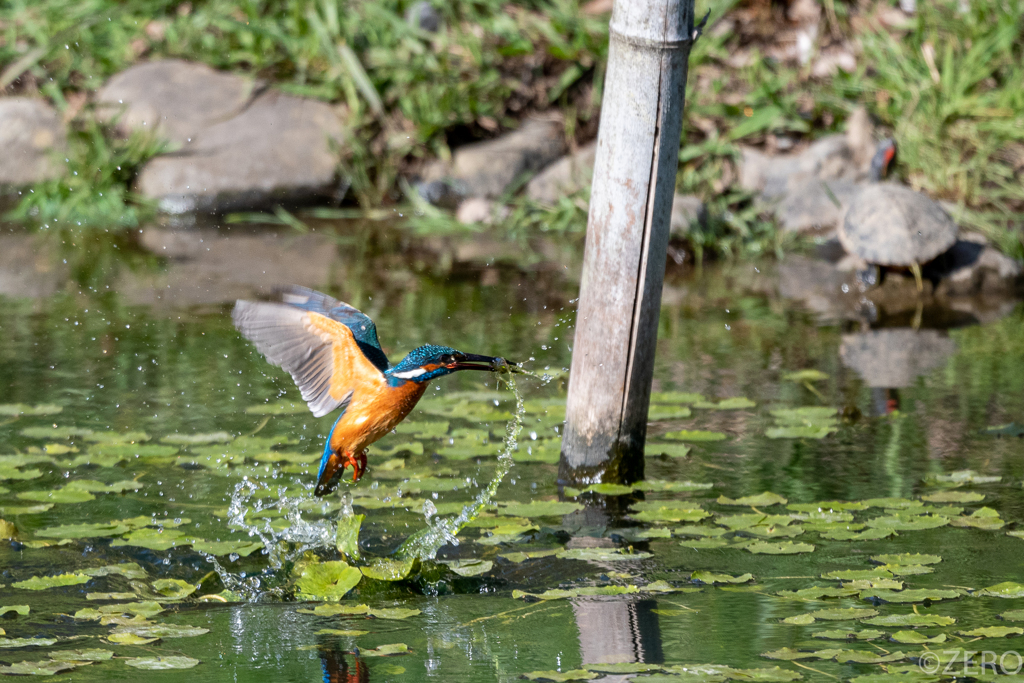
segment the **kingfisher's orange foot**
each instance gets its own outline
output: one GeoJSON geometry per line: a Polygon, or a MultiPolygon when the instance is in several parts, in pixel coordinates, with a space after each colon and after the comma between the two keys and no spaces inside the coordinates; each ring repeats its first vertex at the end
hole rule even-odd
{"type": "Polygon", "coordinates": [[[352,483],[356,482],[364,475],[367,465],[367,451],[365,449],[357,455],[352,453],[343,453],[341,457],[340,468],[343,470],[351,465],[353,472],[352,483]]]}

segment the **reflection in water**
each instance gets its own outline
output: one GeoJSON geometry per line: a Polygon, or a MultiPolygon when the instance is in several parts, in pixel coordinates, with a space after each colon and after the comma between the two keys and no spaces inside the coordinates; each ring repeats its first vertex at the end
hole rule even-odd
{"type": "Polygon", "coordinates": [[[627,599],[605,600],[578,599],[573,601],[573,610],[579,632],[581,660],[588,663],[642,663],[655,664],[664,662],[660,629],[657,615],[654,611],[658,603],[654,600],[631,600],[627,599]]]}
{"type": "Polygon", "coordinates": [[[905,388],[911,386],[917,378],[942,365],[956,350],[955,342],[936,330],[917,330],[909,329],[884,329],[843,336],[839,353],[844,365],[855,370],[870,388],[905,388]]]}
{"type": "Polygon", "coordinates": [[[337,650],[320,647],[319,652],[321,662],[323,683],[366,683],[370,680],[368,666],[357,656],[351,655],[352,662],[350,667],[349,656],[337,650]]]}

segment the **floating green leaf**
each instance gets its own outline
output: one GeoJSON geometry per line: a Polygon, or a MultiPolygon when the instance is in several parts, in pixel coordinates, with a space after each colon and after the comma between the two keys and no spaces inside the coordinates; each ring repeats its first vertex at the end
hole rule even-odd
{"type": "Polygon", "coordinates": [[[352,567],[343,561],[332,561],[328,562],[309,562],[301,564],[296,568],[297,574],[296,585],[301,599],[320,600],[340,600],[359,583],[363,576],[358,568],[352,567]]]}
{"type": "Polygon", "coordinates": [[[825,609],[809,612],[817,620],[857,620],[870,618],[878,615],[878,611],[873,609],[851,608],[841,608],[837,609],[825,609]]]}
{"type": "Polygon", "coordinates": [[[949,491],[944,491],[922,496],[922,500],[934,503],[972,503],[979,502],[985,499],[985,495],[980,493],[953,490],[949,491]]]}
{"type": "Polygon", "coordinates": [[[369,631],[357,630],[327,629],[322,629],[315,632],[315,635],[326,635],[343,636],[356,637],[366,635],[369,631]]]}
{"type": "Polygon", "coordinates": [[[10,612],[13,612],[22,616],[27,616],[30,611],[30,605],[2,605],[0,608],[0,617],[10,612]]]}
{"type": "Polygon", "coordinates": [[[826,630],[813,633],[812,637],[820,639],[837,640],[874,640],[885,636],[884,632],[876,630],[864,629],[866,630],[826,630]]]}
{"type": "Polygon", "coordinates": [[[664,438],[673,439],[690,442],[706,442],[721,441],[727,438],[725,434],[719,432],[699,430],[683,430],[664,434],[664,438]]]}
{"type": "Polygon", "coordinates": [[[808,553],[814,551],[814,545],[805,543],[799,543],[787,541],[773,543],[763,542],[757,542],[749,544],[744,548],[749,552],[757,554],[770,554],[775,555],[808,553]]]}
{"type": "Polygon", "coordinates": [[[860,502],[856,501],[822,501],[811,503],[796,503],[787,505],[787,509],[797,512],[809,513],[820,512],[833,512],[856,511],[864,510],[867,506],[860,502]]]}
{"type": "Polygon", "coordinates": [[[96,593],[91,592],[86,594],[86,599],[91,601],[94,600],[134,600],[138,598],[137,594],[133,592],[118,592],[96,593]]]}
{"type": "Polygon", "coordinates": [[[651,404],[648,413],[648,422],[664,421],[689,418],[692,414],[690,409],[685,406],[678,406],[651,404]]]}
{"type": "Polygon", "coordinates": [[[880,654],[867,651],[862,651],[844,650],[835,656],[835,660],[839,663],[847,663],[878,664],[903,660],[906,656],[903,652],[895,652],[888,654],[880,654]]]}
{"type": "Polygon", "coordinates": [[[602,495],[615,496],[627,495],[633,492],[633,487],[619,484],[602,483],[587,486],[578,493],[594,493],[602,495]]]}
{"type": "Polygon", "coordinates": [[[610,586],[588,587],[569,589],[550,589],[538,594],[531,593],[515,589],[512,594],[513,599],[529,598],[539,600],[550,600],[565,599],[586,596],[604,596],[630,594],[635,594],[641,591],[635,585],[627,586],[610,586]]]}
{"type": "Polygon", "coordinates": [[[141,489],[144,486],[140,483],[132,480],[124,480],[108,484],[93,480],[76,480],[68,483],[65,488],[69,489],[85,491],[92,493],[122,493],[129,490],[133,491],[141,489]]]}
{"type": "Polygon", "coordinates": [[[44,503],[80,503],[95,500],[95,496],[85,491],[77,490],[69,488],[63,488],[47,491],[30,491],[19,493],[17,497],[23,500],[29,500],[44,503]]]}
{"type": "Polygon", "coordinates": [[[511,503],[499,508],[499,514],[503,515],[525,517],[529,518],[551,516],[561,516],[584,509],[583,505],[574,502],[540,501],[535,500],[527,503],[511,503]]]}
{"type": "Polygon", "coordinates": [[[894,642],[904,644],[936,644],[945,642],[948,637],[944,634],[939,634],[933,637],[929,637],[916,631],[906,630],[902,630],[892,634],[891,638],[894,642]]]}
{"type": "Polygon", "coordinates": [[[581,669],[560,672],[552,670],[542,671],[536,671],[523,674],[522,678],[535,681],[552,681],[557,683],[561,683],[569,681],[574,681],[591,680],[598,677],[597,673],[581,669]]]}
{"type": "Polygon", "coordinates": [[[94,524],[75,524],[44,528],[35,532],[36,536],[47,538],[83,538],[106,537],[119,535],[129,531],[131,527],[125,525],[113,523],[96,523],[94,524]]]}
{"type": "Polygon", "coordinates": [[[700,401],[693,404],[693,407],[699,409],[722,410],[726,410],[747,409],[756,407],[756,403],[744,397],[736,397],[732,398],[723,399],[716,403],[708,401],[700,401]]]}
{"type": "Polygon", "coordinates": [[[863,623],[875,626],[892,627],[923,627],[946,626],[954,624],[956,620],[951,617],[939,615],[910,613],[908,614],[879,616],[865,620],[863,623]]]}
{"type": "Polygon", "coordinates": [[[414,569],[419,562],[414,558],[400,560],[388,558],[376,558],[371,565],[360,567],[359,571],[367,578],[383,581],[399,581],[405,579],[414,569]]]}
{"type": "Polygon", "coordinates": [[[914,515],[912,516],[891,516],[872,518],[867,521],[868,526],[879,529],[887,529],[901,531],[923,530],[941,527],[950,524],[950,518],[934,515],[914,515]]]}
{"type": "Polygon", "coordinates": [[[58,414],[63,411],[63,407],[58,405],[48,404],[41,404],[33,406],[29,406],[24,404],[0,404],[0,416],[40,416],[58,414]]]}
{"type": "Polygon", "coordinates": [[[192,668],[199,664],[200,660],[184,656],[167,656],[165,657],[143,657],[127,658],[123,660],[125,664],[134,668],[146,670],[157,670],[188,669],[192,668]]]}
{"type": "Polygon", "coordinates": [[[806,613],[785,618],[780,621],[783,623],[793,625],[808,625],[814,623],[815,621],[814,617],[810,614],[806,613]]]}
{"type": "Polygon", "coordinates": [[[656,522],[660,523],[673,522],[696,522],[701,520],[710,516],[708,512],[699,508],[688,508],[660,507],[656,509],[650,509],[635,513],[631,513],[631,517],[636,520],[642,522],[656,522]]]}
{"type": "Polygon", "coordinates": [[[916,553],[901,553],[899,554],[888,554],[871,556],[871,561],[884,565],[927,565],[940,563],[942,560],[941,556],[935,555],[916,553]]]}
{"type": "Polygon", "coordinates": [[[712,585],[719,584],[742,584],[747,583],[753,580],[753,574],[747,573],[738,576],[734,576],[727,574],[721,574],[700,570],[691,573],[691,581],[712,585]]]}
{"type": "Polygon", "coordinates": [[[982,627],[964,631],[958,631],[957,634],[962,636],[975,638],[979,637],[992,638],[1001,638],[1009,636],[1015,636],[1024,634],[1024,629],[1017,627],[989,626],[991,627],[982,627]]]}
{"type": "Polygon", "coordinates": [[[838,430],[838,426],[829,426],[825,427],[811,426],[784,426],[782,427],[772,427],[767,429],[765,433],[766,437],[770,439],[823,439],[827,437],[838,430]]]}
{"type": "MultiPolygon", "coordinates": [[[[1024,609],[1019,609],[1017,610],[1011,610],[1000,614],[1000,618],[1010,621],[1024,621],[1024,609]]],[[[1,610],[0,614],[2,614],[1,610]]]]}
{"type": "Polygon", "coordinates": [[[731,499],[721,495],[716,502],[719,504],[729,506],[749,506],[760,507],[776,505],[784,505],[788,502],[787,499],[771,492],[765,492],[760,494],[751,496],[747,496],[736,499],[731,499]]]}
{"type": "Polygon", "coordinates": [[[343,555],[351,559],[356,560],[360,559],[360,554],[358,542],[358,538],[361,526],[365,518],[365,515],[359,514],[344,514],[338,518],[335,544],[338,551],[343,555]]]}
{"type": "Polygon", "coordinates": [[[370,607],[364,604],[354,605],[332,604],[319,605],[312,609],[301,609],[295,610],[299,613],[321,616],[354,615],[368,615],[370,611],[370,607]]]}
{"type": "Polygon", "coordinates": [[[52,576],[33,577],[29,579],[13,583],[12,587],[28,590],[42,590],[50,588],[57,587],[81,584],[88,582],[91,577],[81,573],[66,573],[52,576]]]}
{"type": "Polygon", "coordinates": [[[1019,598],[1024,597],[1024,585],[1014,582],[1003,582],[977,591],[976,595],[1005,598],[1019,598]]]}
{"type": "Polygon", "coordinates": [[[658,404],[691,404],[705,401],[704,396],[696,393],[678,392],[652,392],[650,402],[658,404]]]}
{"type": "Polygon", "coordinates": [[[181,600],[198,590],[196,585],[179,579],[158,579],[152,583],[152,588],[167,600],[181,600]]]}
{"type": "Polygon", "coordinates": [[[382,657],[412,654],[412,652],[405,643],[389,644],[381,645],[373,649],[359,649],[359,655],[363,657],[382,657]]]}
{"type": "Polygon", "coordinates": [[[851,597],[859,594],[858,589],[848,588],[840,588],[819,586],[815,586],[793,591],[782,591],[775,593],[778,597],[799,599],[804,600],[818,600],[826,598],[832,598],[851,597]]]}
{"type": "Polygon", "coordinates": [[[87,649],[55,651],[50,652],[48,656],[53,660],[65,662],[106,661],[110,660],[114,654],[112,651],[103,649],[89,648],[87,649]]]}
{"type": "Polygon", "coordinates": [[[56,643],[58,639],[52,638],[37,637],[33,638],[0,638],[0,649],[13,648],[17,648],[33,646],[49,646],[56,643]]]}
{"type": "Polygon", "coordinates": [[[635,551],[631,552],[622,549],[604,548],[576,548],[558,552],[557,557],[564,559],[571,559],[596,562],[625,561],[641,560],[651,557],[651,553],[635,551]]]}
{"type": "Polygon", "coordinates": [[[789,661],[793,661],[803,659],[831,659],[843,651],[838,649],[808,650],[798,650],[786,647],[776,650],[767,652],[763,652],[760,656],[770,659],[789,661]]]}
{"type": "Polygon", "coordinates": [[[970,469],[955,471],[945,475],[930,475],[925,477],[925,481],[941,483],[950,483],[959,485],[968,484],[978,484],[997,483],[1002,480],[1000,476],[994,476],[982,475],[970,469]]]}
{"type": "Polygon", "coordinates": [[[651,492],[686,492],[706,490],[713,487],[713,483],[700,483],[689,481],[672,481],[647,479],[636,483],[632,486],[635,490],[651,492]]]}
{"type": "Polygon", "coordinates": [[[65,661],[47,660],[37,662],[23,661],[14,663],[8,666],[0,666],[0,674],[15,675],[34,675],[49,676],[64,671],[70,670],[79,667],[80,663],[73,663],[65,661]]]}
{"type": "Polygon", "coordinates": [[[111,547],[130,546],[136,546],[160,551],[181,545],[189,545],[190,541],[184,537],[184,533],[175,529],[154,528],[146,528],[132,531],[120,539],[116,539],[111,543],[111,547]]]}
{"type": "Polygon", "coordinates": [[[20,470],[10,466],[0,465],[0,480],[26,480],[35,479],[41,477],[43,473],[40,469],[36,469],[20,470]]]}
{"type": "Polygon", "coordinates": [[[87,441],[107,444],[120,443],[132,443],[136,442],[147,441],[151,438],[147,433],[139,431],[127,432],[122,433],[110,431],[100,432],[93,432],[91,431],[87,434],[82,435],[87,441]]]}
{"type": "Polygon", "coordinates": [[[988,507],[983,507],[978,509],[969,516],[952,517],[950,520],[951,525],[959,527],[969,527],[993,530],[1001,528],[1005,526],[1005,522],[999,518],[998,512],[988,507]]]}
{"type": "Polygon", "coordinates": [[[190,539],[193,550],[202,553],[218,556],[222,556],[233,554],[243,557],[247,557],[254,552],[263,548],[264,544],[260,541],[235,540],[219,541],[213,541],[202,539],[190,539]]]}
{"type": "Polygon", "coordinates": [[[126,625],[118,626],[113,633],[118,634],[130,633],[145,638],[181,638],[194,637],[208,633],[210,629],[174,624],[156,624],[152,625],[126,625]]]}
{"type": "Polygon", "coordinates": [[[113,574],[121,575],[129,579],[146,579],[147,573],[137,563],[131,562],[127,562],[115,565],[107,565],[102,567],[83,569],[83,573],[93,577],[107,576],[113,574]]]}
{"type": "Polygon", "coordinates": [[[84,437],[93,433],[92,429],[69,426],[70,427],[29,427],[21,430],[19,433],[25,437],[39,439],[69,439],[75,437],[84,437]]]}
{"type": "Polygon", "coordinates": [[[143,645],[155,642],[160,638],[152,637],[144,637],[134,633],[126,632],[116,632],[108,635],[107,640],[112,643],[127,645],[143,645]]]}
{"type": "Polygon", "coordinates": [[[493,561],[487,560],[465,559],[467,560],[456,560],[443,562],[445,565],[455,573],[461,576],[468,577],[476,576],[484,574],[490,571],[493,567],[493,561]]]}

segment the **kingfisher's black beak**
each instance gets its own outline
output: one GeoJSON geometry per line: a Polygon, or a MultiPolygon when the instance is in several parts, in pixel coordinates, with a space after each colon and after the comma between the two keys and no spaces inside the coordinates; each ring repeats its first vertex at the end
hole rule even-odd
{"type": "Polygon", "coordinates": [[[517,364],[500,357],[492,357],[474,354],[465,354],[461,353],[454,356],[454,362],[451,367],[457,370],[469,370],[500,371],[507,369],[512,372],[518,372],[517,364]]]}

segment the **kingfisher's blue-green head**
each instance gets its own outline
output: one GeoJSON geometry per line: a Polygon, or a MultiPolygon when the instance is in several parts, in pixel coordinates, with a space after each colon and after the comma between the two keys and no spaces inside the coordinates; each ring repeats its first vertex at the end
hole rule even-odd
{"type": "Polygon", "coordinates": [[[428,382],[433,379],[461,370],[476,370],[495,371],[510,364],[502,358],[463,353],[450,347],[433,345],[424,345],[413,350],[401,361],[386,372],[390,380],[399,381],[428,382]]]}

